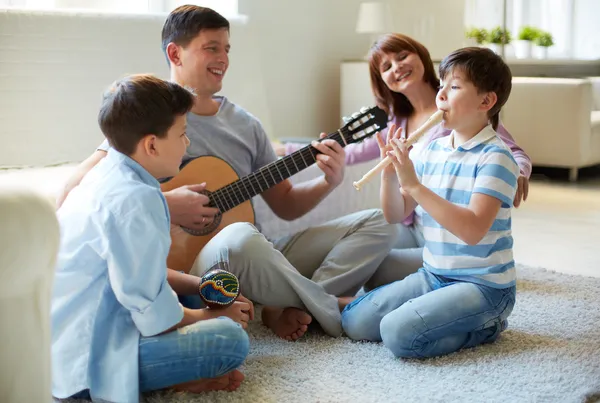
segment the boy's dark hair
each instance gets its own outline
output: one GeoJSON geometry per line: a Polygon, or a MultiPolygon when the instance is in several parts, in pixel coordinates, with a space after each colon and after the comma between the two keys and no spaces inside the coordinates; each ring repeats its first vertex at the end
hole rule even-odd
{"type": "Polygon", "coordinates": [[[187,46],[202,30],[209,29],[218,29],[225,28],[230,29],[229,21],[220,14],[209,8],[192,5],[182,5],[173,10],[168,16],[163,26],[162,33],[162,49],[169,64],[169,60],[166,51],[167,45],[172,42],[183,47],[187,46]]]}
{"type": "Polygon", "coordinates": [[[455,51],[444,58],[441,63],[439,69],[439,73],[442,80],[455,69],[460,69],[465,75],[467,80],[473,83],[479,92],[493,92],[497,95],[497,100],[495,104],[488,112],[488,116],[492,124],[494,130],[498,128],[500,111],[508,99],[512,88],[512,75],[510,69],[501,57],[488,48],[478,47],[466,47],[455,51]]]}
{"type": "Polygon", "coordinates": [[[194,101],[194,95],[188,90],[175,83],[162,80],[152,75],[143,74],[129,76],[114,82],[104,93],[98,117],[100,128],[112,147],[123,154],[132,155],[141,139],[148,134],[153,134],[160,138],[164,138],[174,123],[176,117],[187,113],[192,108],[194,101]]]}

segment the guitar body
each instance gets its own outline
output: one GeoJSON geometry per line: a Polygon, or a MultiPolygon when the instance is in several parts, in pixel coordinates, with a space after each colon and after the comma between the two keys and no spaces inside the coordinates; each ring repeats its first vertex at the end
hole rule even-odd
{"type": "MultiPolygon", "coordinates": [[[[255,212],[249,199],[224,213],[217,215],[214,221],[199,233],[191,233],[179,226],[171,225],[171,238],[172,242],[166,266],[172,269],[189,273],[198,254],[207,243],[227,225],[237,222],[248,222],[254,225],[255,219],[255,212]]],[[[162,191],[168,191],[183,186],[206,182],[206,189],[209,193],[238,180],[238,176],[230,165],[220,158],[209,156],[204,156],[192,160],[174,177],[161,185],[162,191]]]]}

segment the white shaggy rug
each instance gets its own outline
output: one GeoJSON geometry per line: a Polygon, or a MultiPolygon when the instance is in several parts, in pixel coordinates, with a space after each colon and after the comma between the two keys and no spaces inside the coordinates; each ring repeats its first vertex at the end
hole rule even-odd
{"type": "Polygon", "coordinates": [[[396,359],[382,344],[353,342],[346,338],[333,339],[315,330],[296,342],[286,342],[273,336],[256,320],[249,328],[252,349],[243,369],[247,379],[236,392],[214,392],[202,395],[158,393],[146,395],[147,403],[182,402],[397,402],[600,402],[600,278],[579,277],[519,266],[517,303],[509,321],[509,326],[496,343],[462,351],[442,358],[419,360],[396,359]]]}

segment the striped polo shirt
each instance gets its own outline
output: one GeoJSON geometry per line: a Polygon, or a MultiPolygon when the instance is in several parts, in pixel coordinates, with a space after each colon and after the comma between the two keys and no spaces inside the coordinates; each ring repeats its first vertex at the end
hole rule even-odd
{"type": "Polygon", "coordinates": [[[512,250],[513,240],[511,233],[511,210],[517,187],[519,168],[509,149],[489,125],[474,137],[457,148],[452,148],[454,133],[431,142],[415,159],[414,163],[416,172],[422,184],[443,198],[459,206],[468,207],[472,193],[482,193],[497,198],[503,203],[489,231],[477,245],[468,245],[444,228],[419,206],[415,210],[415,224],[421,231],[425,240],[425,244],[423,256],[424,268],[435,274],[450,278],[482,284],[501,289],[516,284],[516,273],[512,250]]]}

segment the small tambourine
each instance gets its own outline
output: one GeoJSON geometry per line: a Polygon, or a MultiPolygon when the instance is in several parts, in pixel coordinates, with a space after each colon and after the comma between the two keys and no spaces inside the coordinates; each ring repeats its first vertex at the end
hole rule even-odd
{"type": "Polygon", "coordinates": [[[233,303],[239,295],[240,290],[238,278],[233,274],[227,271],[220,269],[214,269],[204,274],[201,278],[199,286],[199,293],[201,298],[206,305],[207,306],[214,309],[227,307],[233,303]]]}

